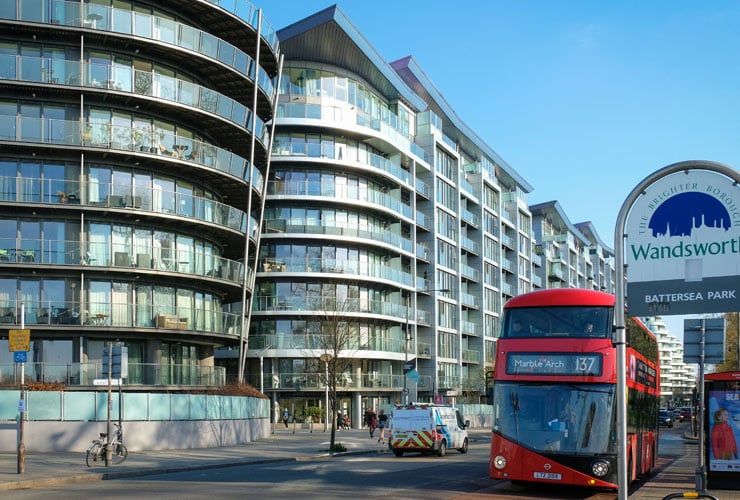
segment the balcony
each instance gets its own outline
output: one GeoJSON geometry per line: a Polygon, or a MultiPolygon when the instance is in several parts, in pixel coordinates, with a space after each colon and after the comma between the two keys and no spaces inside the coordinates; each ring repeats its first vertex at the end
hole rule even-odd
{"type": "Polygon", "coordinates": [[[0,301],[0,321],[6,328],[17,327],[23,322],[27,326],[63,332],[64,328],[98,330],[102,328],[112,331],[120,330],[169,329],[229,336],[233,341],[240,333],[242,316],[240,314],[216,310],[217,304],[207,307],[170,307],[162,305],[146,306],[127,303],[99,302],[86,300],[81,303],[75,289],[70,289],[70,297],[75,296],[72,300],[27,301],[0,301]],[[25,316],[21,317],[21,310],[25,310],[25,316]]]}
{"type": "MultiPolygon", "coordinates": [[[[136,363],[128,362],[128,378],[123,380],[123,386],[185,386],[189,387],[200,386],[223,386],[226,382],[226,371],[225,367],[194,365],[172,364],[136,363]]],[[[25,363],[25,382],[40,382],[50,384],[62,384],[69,387],[81,387],[96,385],[94,381],[104,379],[102,363],[71,363],[67,364],[37,363],[25,363]]],[[[0,385],[10,386],[19,384],[21,375],[19,363],[0,363],[0,385]]]]}
{"type": "Polygon", "coordinates": [[[130,245],[105,242],[88,243],[84,246],[78,241],[51,240],[0,239],[0,269],[5,265],[24,264],[32,264],[36,267],[45,265],[56,266],[81,266],[95,268],[101,267],[126,270],[156,270],[226,280],[239,285],[243,283],[245,269],[243,263],[216,256],[210,253],[164,248],[157,246],[130,245]]]}
{"type": "Polygon", "coordinates": [[[186,163],[192,163],[217,170],[242,180],[251,178],[255,189],[259,191],[263,183],[263,175],[244,158],[224,149],[215,147],[209,143],[155,130],[157,145],[153,147],[144,143],[138,144],[136,138],[138,133],[136,128],[105,123],[73,121],[20,116],[0,116],[0,140],[47,145],[99,148],[116,151],[134,152],[138,154],[162,157],[168,161],[175,160],[186,163]]]}

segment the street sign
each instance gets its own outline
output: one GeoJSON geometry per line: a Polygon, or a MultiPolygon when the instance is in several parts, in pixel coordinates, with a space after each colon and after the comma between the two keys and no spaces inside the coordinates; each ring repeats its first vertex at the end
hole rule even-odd
{"type": "Polygon", "coordinates": [[[406,361],[403,365],[403,371],[405,375],[416,368],[416,358],[413,359],[408,361],[406,361]]]}
{"type": "Polygon", "coordinates": [[[701,357],[701,342],[702,328],[704,331],[704,362],[710,364],[723,363],[725,354],[724,318],[711,318],[707,319],[688,319],[684,320],[684,363],[700,363],[701,357]]]}
{"type": "MultiPolygon", "coordinates": [[[[108,384],[109,379],[105,378],[106,379],[93,379],[93,385],[96,386],[107,386],[108,384]]],[[[112,378],[111,380],[110,378],[111,385],[116,386],[122,385],[122,379],[120,379],[112,378]]]]}
{"type": "Polygon", "coordinates": [[[30,329],[10,329],[9,332],[9,352],[22,351],[30,351],[30,329]]]}
{"type": "Polygon", "coordinates": [[[28,355],[27,357],[28,353],[27,351],[14,351],[14,362],[17,363],[26,363],[27,361],[28,355]]]}
{"type": "Polygon", "coordinates": [[[734,311],[740,310],[740,261],[737,257],[737,245],[740,240],[740,211],[738,207],[740,192],[736,179],[719,172],[705,170],[698,165],[687,167],[656,180],[643,189],[631,208],[625,234],[627,245],[627,305],[630,316],[674,315],[734,311]]]}

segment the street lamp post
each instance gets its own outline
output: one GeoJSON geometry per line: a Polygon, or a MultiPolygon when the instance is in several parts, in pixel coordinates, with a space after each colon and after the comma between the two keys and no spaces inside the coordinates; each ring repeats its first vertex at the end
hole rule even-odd
{"type": "MultiPolygon", "coordinates": [[[[405,317],[406,321],[405,336],[405,348],[404,377],[404,385],[403,389],[404,397],[404,404],[408,406],[409,402],[408,375],[409,369],[409,343],[411,339],[409,317],[409,311],[411,307],[411,293],[407,294],[406,307],[406,312],[405,317]]],[[[447,287],[442,289],[420,290],[414,290],[414,292],[424,292],[431,293],[436,292],[447,293],[450,291],[447,287]]]]}
{"type": "Polygon", "coordinates": [[[267,350],[271,349],[273,345],[268,345],[259,351],[258,350],[259,355],[260,365],[260,392],[264,395],[264,356],[267,350]]]}
{"type": "Polygon", "coordinates": [[[407,295],[405,317],[406,317],[405,328],[405,358],[403,370],[404,372],[404,385],[403,389],[404,399],[404,404],[408,406],[409,400],[409,393],[407,381],[408,381],[408,369],[409,353],[408,355],[409,347],[410,334],[409,329],[410,327],[409,318],[410,300],[411,298],[410,293],[407,295]]]}

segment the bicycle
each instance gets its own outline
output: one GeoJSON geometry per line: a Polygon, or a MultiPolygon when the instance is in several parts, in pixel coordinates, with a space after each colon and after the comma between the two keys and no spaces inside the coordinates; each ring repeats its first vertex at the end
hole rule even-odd
{"type": "MultiPolygon", "coordinates": [[[[99,433],[99,438],[93,440],[91,444],[86,451],[86,464],[89,468],[99,461],[104,463],[108,444],[106,443],[107,433],[99,433]]],[[[112,447],[111,452],[111,464],[116,465],[120,464],[127,458],[128,450],[122,442],[122,429],[120,425],[113,423],[116,428],[114,433],[113,440],[109,443],[112,447]]]]}

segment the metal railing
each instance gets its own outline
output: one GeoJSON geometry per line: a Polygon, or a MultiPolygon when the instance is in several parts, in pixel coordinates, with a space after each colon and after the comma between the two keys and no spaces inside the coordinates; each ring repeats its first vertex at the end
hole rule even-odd
{"type": "MultiPolygon", "coordinates": [[[[8,9],[2,11],[2,18],[23,21],[78,27],[100,31],[106,31],[145,38],[191,50],[229,66],[254,81],[257,66],[250,56],[235,46],[209,33],[179,22],[146,13],[108,7],[101,5],[74,1],[50,0],[48,9],[39,9],[37,0],[18,0],[18,10],[8,9]],[[14,12],[14,16],[7,15],[14,12]]],[[[257,10],[250,4],[239,0],[239,4],[249,6],[246,17],[240,17],[237,13],[244,15],[243,8],[224,9],[235,14],[257,30],[257,10]]],[[[260,68],[256,79],[259,86],[267,96],[272,96],[274,92],[273,80],[260,68]]],[[[271,47],[277,52],[279,44],[275,30],[263,19],[263,34],[271,47]]],[[[209,0],[216,5],[234,3],[234,0],[216,2],[209,0]]]]}
{"type": "Polygon", "coordinates": [[[150,269],[222,279],[239,284],[243,283],[245,269],[243,263],[217,256],[207,252],[139,245],[121,244],[107,242],[91,242],[83,245],[79,241],[0,238],[0,267],[5,264],[61,265],[96,267],[150,269]]]}
{"type": "Polygon", "coordinates": [[[175,330],[186,330],[221,334],[234,337],[241,335],[242,314],[221,311],[218,305],[214,304],[210,307],[180,307],[157,304],[153,305],[91,301],[86,300],[82,303],[76,300],[23,301],[25,308],[21,308],[21,300],[0,302],[0,327],[10,328],[23,324],[30,327],[43,325],[52,328],[70,327],[75,328],[153,328],[175,330]],[[25,310],[25,316],[21,317],[21,309],[25,310]]]}
{"type": "Polygon", "coordinates": [[[241,180],[251,179],[255,189],[261,190],[264,178],[257,168],[253,168],[246,159],[227,150],[205,142],[173,134],[157,128],[146,130],[132,126],[116,125],[108,123],[41,118],[18,115],[8,116],[0,115],[0,140],[43,144],[99,148],[128,151],[165,157],[185,162],[189,162],[217,170],[233,176],[241,180]],[[146,138],[149,133],[148,143],[146,138]]]}
{"type": "MultiPolygon", "coordinates": [[[[128,378],[123,380],[123,385],[150,385],[154,386],[169,385],[192,386],[220,386],[226,383],[226,367],[178,364],[134,363],[128,362],[128,378]]],[[[79,363],[57,364],[42,362],[27,362],[24,367],[24,384],[35,382],[50,384],[62,384],[66,386],[94,386],[96,382],[108,378],[103,373],[102,363],[79,363]]],[[[0,363],[0,386],[20,385],[21,376],[20,363],[0,363]]]]}
{"type": "MultiPolygon", "coordinates": [[[[310,334],[280,335],[249,335],[249,349],[264,349],[267,345],[272,349],[296,349],[306,351],[319,351],[323,352],[331,345],[332,337],[310,334]]],[[[343,347],[348,353],[367,352],[366,351],[404,353],[406,341],[398,339],[387,339],[380,337],[361,341],[357,339],[349,339],[343,347]]]]}

